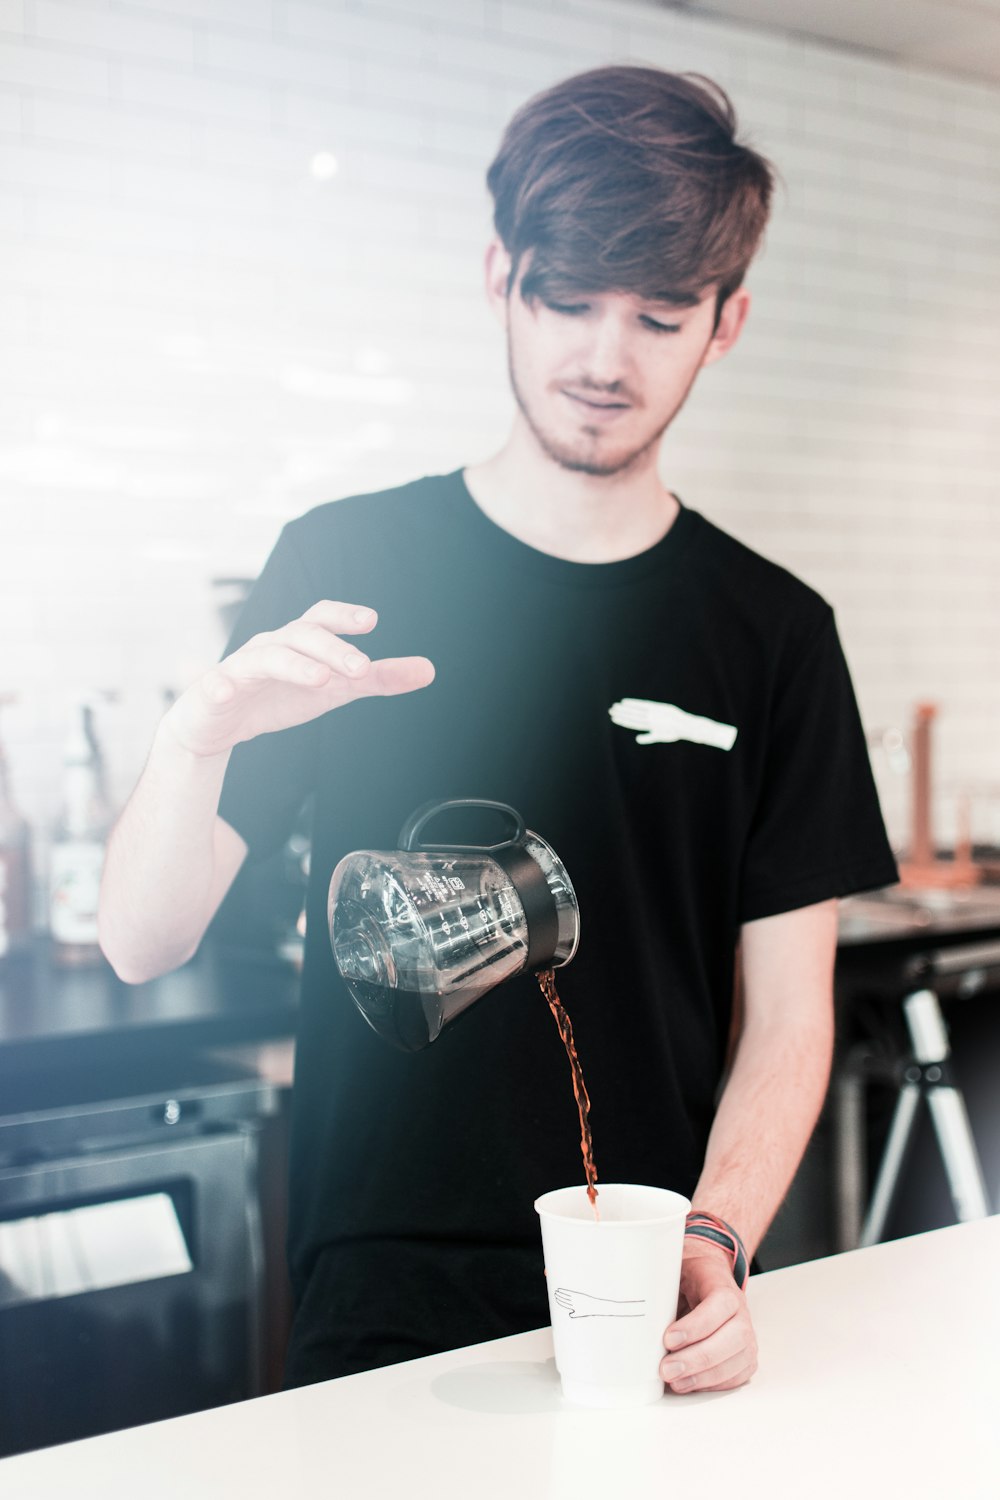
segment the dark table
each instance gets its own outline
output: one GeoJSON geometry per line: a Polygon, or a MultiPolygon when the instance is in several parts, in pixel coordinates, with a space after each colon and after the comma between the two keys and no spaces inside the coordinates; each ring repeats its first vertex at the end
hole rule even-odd
{"type": "Polygon", "coordinates": [[[295,1031],[300,975],[290,964],[267,952],[238,949],[206,940],[194,958],[173,973],[137,986],[123,983],[105,961],[90,969],[65,969],[55,964],[49,940],[39,937],[25,953],[0,962],[0,1113],[4,1113],[4,1088],[31,1075],[73,1072],[82,1079],[90,1069],[112,1070],[163,1055],[193,1054],[205,1049],[292,1035],[295,1031]]]}
{"type": "Polygon", "coordinates": [[[1000,886],[984,885],[967,889],[918,891],[894,886],[872,894],[849,897],[841,902],[838,947],[838,973],[848,975],[862,963],[869,966],[872,959],[889,966],[925,949],[951,947],[973,942],[986,942],[1000,938],[1000,886]]]}

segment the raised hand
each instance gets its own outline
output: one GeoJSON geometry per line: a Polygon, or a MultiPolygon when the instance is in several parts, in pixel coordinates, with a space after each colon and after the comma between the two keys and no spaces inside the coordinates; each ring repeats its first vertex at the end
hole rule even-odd
{"type": "Polygon", "coordinates": [[[174,703],[164,717],[163,726],[183,749],[200,758],[220,754],[242,741],[304,723],[363,696],[402,694],[430,684],[435,670],[429,659],[417,656],[373,660],[340,636],[367,634],[378,621],[374,609],[322,599],[298,618],[276,630],[258,634],[195,681],[174,703]]]}

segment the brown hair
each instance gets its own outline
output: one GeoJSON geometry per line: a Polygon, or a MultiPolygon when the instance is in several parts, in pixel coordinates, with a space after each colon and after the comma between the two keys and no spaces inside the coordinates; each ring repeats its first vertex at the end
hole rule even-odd
{"type": "Polygon", "coordinates": [[[575,75],[531,98],[512,117],[487,175],[496,231],[512,258],[509,292],[526,252],[532,252],[520,289],[525,300],[613,290],[681,305],[694,305],[711,285],[718,285],[716,318],[726,298],[739,286],[760,243],[769,211],[774,178],[768,161],[735,139],[737,124],[733,104],[720,86],[699,74],[674,74],[654,67],[614,65],[575,75]]]}

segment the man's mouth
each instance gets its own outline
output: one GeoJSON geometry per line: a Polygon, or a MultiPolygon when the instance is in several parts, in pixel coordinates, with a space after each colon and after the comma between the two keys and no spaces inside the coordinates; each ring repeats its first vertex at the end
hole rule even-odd
{"type": "Polygon", "coordinates": [[[618,413],[629,409],[630,403],[611,400],[603,400],[587,396],[564,388],[563,393],[580,408],[596,417],[610,417],[618,413]]]}

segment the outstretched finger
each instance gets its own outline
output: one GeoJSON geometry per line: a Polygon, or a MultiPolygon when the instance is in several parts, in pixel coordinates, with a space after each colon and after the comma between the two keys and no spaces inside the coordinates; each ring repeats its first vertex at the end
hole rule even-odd
{"type": "Polygon", "coordinates": [[[279,681],[308,686],[326,684],[335,675],[329,666],[278,641],[269,639],[254,650],[234,653],[205,674],[200,681],[207,702],[216,707],[226,707],[245,689],[255,689],[266,681],[279,681]]]}
{"type": "Polygon", "coordinates": [[[372,661],[369,672],[355,686],[356,696],[402,694],[427,686],[434,680],[435,668],[427,658],[416,656],[409,657],[385,658],[372,661]]]}
{"type": "Polygon", "coordinates": [[[335,673],[354,681],[364,676],[370,668],[370,659],[353,644],[345,641],[317,621],[299,619],[292,622],[270,637],[262,637],[263,642],[271,640],[292,648],[303,655],[327,666],[335,673]]]}
{"type": "Polygon", "coordinates": [[[369,631],[376,625],[378,618],[377,612],[371,607],[324,599],[318,601],[303,613],[300,619],[312,623],[317,623],[339,634],[355,634],[369,631]]]}

